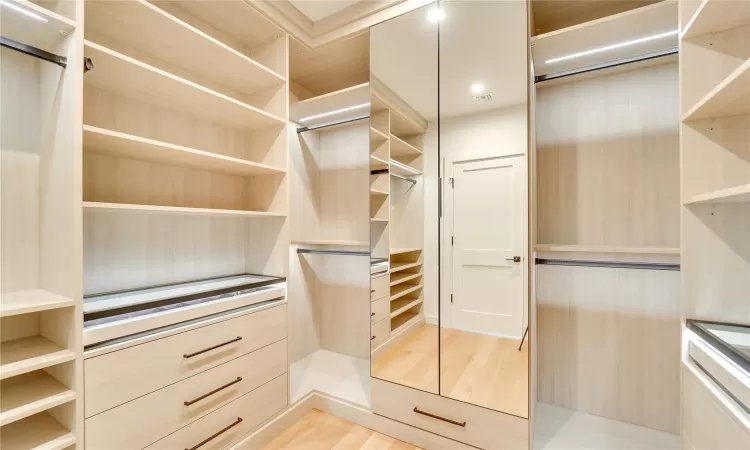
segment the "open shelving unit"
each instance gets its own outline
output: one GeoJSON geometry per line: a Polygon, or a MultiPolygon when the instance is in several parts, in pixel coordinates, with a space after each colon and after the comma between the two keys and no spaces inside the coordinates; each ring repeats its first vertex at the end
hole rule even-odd
{"type": "Polygon", "coordinates": [[[422,273],[397,272],[391,275],[390,280],[390,285],[391,287],[414,280],[422,276],[422,273]]]}
{"type": "Polygon", "coordinates": [[[685,203],[685,205],[707,203],[712,204],[721,203],[750,203],[750,183],[744,185],[718,190],[704,194],[693,196],[685,203]]]}
{"type": "Polygon", "coordinates": [[[8,424],[74,400],[76,396],[72,390],[43,371],[36,371],[14,377],[0,387],[0,394],[3,400],[0,406],[0,426],[8,424]]]}
{"type": "Polygon", "coordinates": [[[742,26],[744,24],[750,23],[750,5],[746,2],[739,1],[735,2],[731,1],[715,0],[703,0],[687,23],[683,28],[680,34],[682,39],[687,39],[692,37],[714,33],[742,26]]]}
{"type": "Polygon", "coordinates": [[[684,115],[683,121],[695,121],[728,116],[744,115],[750,113],[750,59],[748,59],[711,90],[684,115]]]}
{"type": "Polygon", "coordinates": [[[367,115],[369,107],[369,83],[364,83],[355,86],[303,100],[292,104],[290,108],[290,120],[308,126],[313,126],[317,124],[350,120],[367,115]]]}
{"type": "Polygon", "coordinates": [[[32,416],[5,426],[2,429],[3,433],[0,436],[0,446],[11,449],[22,448],[28,448],[48,450],[61,450],[67,448],[76,443],[76,436],[63,426],[49,414],[46,412],[41,412],[32,416]]]}
{"type": "Polygon", "coordinates": [[[67,298],[47,291],[42,289],[31,289],[29,290],[0,294],[0,317],[6,317],[15,315],[32,313],[66,307],[74,306],[76,302],[72,299],[67,298]]]}

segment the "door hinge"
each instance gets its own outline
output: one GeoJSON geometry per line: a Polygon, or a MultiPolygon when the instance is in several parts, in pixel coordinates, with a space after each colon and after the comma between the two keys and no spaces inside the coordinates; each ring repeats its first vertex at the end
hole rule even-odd
{"type": "Polygon", "coordinates": [[[452,305],[453,302],[453,294],[451,294],[451,296],[450,301],[452,305]]]}

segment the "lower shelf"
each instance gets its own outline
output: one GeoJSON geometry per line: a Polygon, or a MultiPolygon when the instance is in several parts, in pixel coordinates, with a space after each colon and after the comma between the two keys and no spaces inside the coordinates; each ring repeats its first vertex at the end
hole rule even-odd
{"type": "Polygon", "coordinates": [[[415,285],[409,284],[401,284],[391,288],[390,296],[390,300],[393,301],[405,296],[422,288],[423,286],[420,284],[415,285]]]}
{"type": "Polygon", "coordinates": [[[30,337],[3,342],[0,346],[0,380],[73,360],[75,357],[75,353],[56,344],[41,336],[30,337]]]}
{"type": "Polygon", "coordinates": [[[415,322],[421,319],[419,313],[408,311],[391,319],[391,336],[395,337],[394,335],[398,333],[402,330],[407,328],[414,322],[415,322]]]}
{"type": "Polygon", "coordinates": [[[418,305],[422,303],[422,297],[418,298],[404,298],[391,302],[391,311],[390,316],[392,320],[401,315],[407,314],[411,309],[418,305]]]}
{"type": "Polygon", "coordinates": [[[36,371],[5,380],[0,387],[0,397],[2,401],[0,405],[0,426],[9,424],[57,406],[75,400],[75,393],[55,379],[43,371],[36,371]]]}
{"type": "Polygon", "coordinates": [[[62,450],[76,443],[76,437],[67,429],[53,418],[47,412],[43,412],[2,427],[2,434],[0,437],[0,448],[11,450],[29,449],[40,450],[62,450]]]}

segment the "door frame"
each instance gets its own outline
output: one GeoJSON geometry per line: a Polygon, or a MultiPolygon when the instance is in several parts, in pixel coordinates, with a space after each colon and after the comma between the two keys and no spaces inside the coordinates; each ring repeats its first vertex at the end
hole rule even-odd
{"type": "Polygon", "coordinates": [[[528,155],[524,152],[501,154],[492,156],[474,157],[463,155],[456,157],[450,156],[441,158],[440,163],[441,190],[440,201],[441,216],[439,226],[440,255],[439,268],[440,296],[438,314],[438,323],[440,327],[453,328],[453,322],[451,300],[453,293],[453,247],[451,243],[451,237],[453,233],[453,194],[451,180],[454,176],[454,168],[456,164],[520,157],[523,165],[520,172],[524,175],[521,181],[523,202],[522,215],[523,219],[522,230],[522,277],[523,291],[522,298],[523,306],[522,333],[529,324],[529,263],[528,227],[529,215],[528,190],[528,155]]]}

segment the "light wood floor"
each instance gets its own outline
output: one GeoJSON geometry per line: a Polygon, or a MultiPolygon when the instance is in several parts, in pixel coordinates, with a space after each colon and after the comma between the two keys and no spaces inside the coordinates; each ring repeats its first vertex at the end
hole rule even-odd
{"type": "MultiPolygon", "coordinates": [[[[441,395],[523,417],[528,417],[528,342],[518,351],[519,341],[450,329],[441,329],[440,334],[440,367],[441,395]]],[[[425,325],[391,349],[374,359],[372,363],[372,376],[378,378],[438,394],[438,347],[438,326],[425,325]]]]}
{"type": "Polygon", "coordinates": [[[263,450],[424,450],[420,448],[379,433],[318,410],[312,410],[295,424],[286,430],[267,445],[263,446],[263,450]]]}

